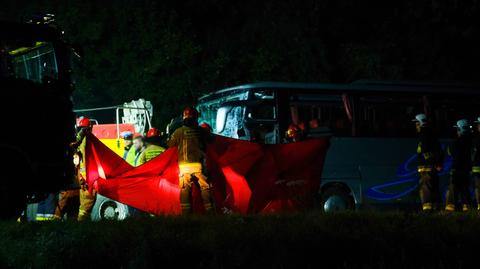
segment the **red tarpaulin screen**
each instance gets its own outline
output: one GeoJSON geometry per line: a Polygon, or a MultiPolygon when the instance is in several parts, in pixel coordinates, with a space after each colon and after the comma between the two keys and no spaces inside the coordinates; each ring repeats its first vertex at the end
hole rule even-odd
{"type": "MultiPolygon", "coordinates": [[[[318,192],[323,164],[329,143],[328,139],[316,139],[295,143],[275,145],[266,145],[219,136],[215,136],[213,142],[207,145],[207,175],[213,186],[217,212],[231,212],[245,214],[276,212],[295,210],[312,206],[313,196],[318,192]]],[[[176,148],[169,149],[162,154],[141,166],[132,167],[95,137],[91,134],[87,137],[86,158],[87,182],[102,195],[152,214],[180,214],[177,154],[176,148]]],[[[198,192],[194,190],[194,208],[201,213],[202,208],[198,192]]]]}

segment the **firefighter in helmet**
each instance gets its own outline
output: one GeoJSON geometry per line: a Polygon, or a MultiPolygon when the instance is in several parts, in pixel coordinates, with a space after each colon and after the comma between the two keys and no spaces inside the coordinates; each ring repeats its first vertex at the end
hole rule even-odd
{"type": "Polygon", "coordinates": [[[211,140],[211,135],[204,129],[198,125],[198,113],[196,109],[192,107],[186,107],[183,112],[183,126],[177,129],[170,138],[167,143],[169,147],[177,147],[178,153],[179,175],[180,199],[182,214],[188,214],[192,212],[192,195],[191,188],[193,183],[199,187],[204,206],[207,213],[211,213],[214,211],[211,193],[211,187],[207,180],[203,170],[203,165],[205,158],[206,144],[211,140]]]}
{"type": "Polygon", "coordinates": [[[149,161],[164,152],[165,150],[164,148],[160,146],[161,140],[160,133],[158,129],[156,128],[150,128],[147,133],[147,136],[145,140],[146,145],[145,149],[140,155],[138,159],[138,165],[141,165],[149,161]]]}
{"type": "Polygon", "coordinates": [[[470,172],[472,168],[472,137],[470,124],[465,118],[457,121],[456,125],[454,126],[457,130],[457,137],[452,145],[448,147],[447,154],[453,158],[452,167],[450,171],[450,178],[449,185],[446,197],[446,204],[445,211],[454,211],[458,196],[460,194],[463,206],[462,211],[468,211],[471,204],[471,199],[469,191],[470,176],[470,172]]]}
{"type": "Polygon", "coordinates": [[[416,128],[419,138],[417,146],[417,155],[418,163],[417,170],[420,176],[420,188],[419,193],[422,205],[422,211],[431,211],[440,201],[438,172],[442,169],[443,154],[440,143],[434,134],[432,129],[425,114],[418,114],[412,121],[416,123],[416,128]]]}
{"type": "Polygon", "coordinates": [[[290,124],[285,134],[285,137],[286,143],[294,142],[298,142],[303,140],[303,133],[301,128],[297,125],[292,123],[293,124],[290,124]]]}
{"type": "Polygon", "coordinates": [[[82,159],[79,166],[79,171],[78,175],[80,183],[80,189],[79,193],[80,199],[80,205],[78,215],[78,220],[81,221],[90,219],[90,215],[94,206],[96,197],[96,192],[89,187],[86,181],[85,159],[86,159],[85,151],[86,147],[86,135],[91,133],[92,128],[91,123],[89,118],[83,117],[77,118],[77,132],[76,141],[73,143],[71,145],[75,151],[79,151],[81,153],[82,159]],[[89,191],[90,188],[92,192],[89,191]]]}
{"type": "Polygon", "coordinates": [[[480,212],[480,118],[479,116],[475,122],[474,122],[476,126],[472,145],[473,149],[473,154],[472,173],[474,181],[475,191],[475,197],[477,205],[477,210],[479,210],[480,212]]]}
{"type": "Polygon", "coordinates": [[[207,131],[209,133],[213,132],[212,131],[212,130],[211,126],[207,123],[204,122],[200,124],[200,127],[207,131]]]}

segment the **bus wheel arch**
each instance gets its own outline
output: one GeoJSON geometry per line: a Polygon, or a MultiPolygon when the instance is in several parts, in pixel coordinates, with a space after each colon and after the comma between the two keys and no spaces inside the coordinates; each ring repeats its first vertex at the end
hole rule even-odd
{"type": "Polygon", "coordinates": [[[344,183],[336,182],[325,184],[325,185],[321,187],[319,195],[319,205],[321,209],[325,212],[336,212],[355,209],[355,201],[353,197],[351,189],[344,183]]]}

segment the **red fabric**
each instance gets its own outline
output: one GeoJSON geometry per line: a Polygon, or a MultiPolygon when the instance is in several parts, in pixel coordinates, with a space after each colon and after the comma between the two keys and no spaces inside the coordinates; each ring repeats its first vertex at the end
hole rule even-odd
{"type": "MultiPolygon", "coordinates": [[[[219,212],[234,212],[244,214],[265,213],[295,210],[312,206],[313,196],[318,190],[324,159],[329,144],[327,139],[318,139],[295,143],[278,145],[265,145],[218,136],[215,136],[214,140],[207,148],[207,174],[213,186],[216,205],[219,212]]],[[[138,167],[132,167],[92,135],[87,138],[86,158],[87,180],[90,186],[94,186],[100,194],[123,203],[153,214],[180,214],[177,155],[176,149],[172,148],[148,162],[138,167]]],[[[202,208],[198,190],[194,190],[194,208],[201,212],[202,208]]]]}

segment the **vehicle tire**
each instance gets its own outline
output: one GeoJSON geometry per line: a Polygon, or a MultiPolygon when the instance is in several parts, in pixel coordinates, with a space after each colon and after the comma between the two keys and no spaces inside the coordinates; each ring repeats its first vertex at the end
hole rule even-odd
{"type": "Polygon", "coordinates": [[[101,195],[97,194],[96,201],[91,214],[91,218],[93,221],[108,220],[123,220],[130,216],[130,207],[117,201],[113,200],[101,195]]]}
{"type": "Polygon", "coordinates": [[[339,212],[349,210],[353,210],[355,206],[354,205],[354,199],[345,189],[340,186],[333,186],[328,188],[321,193],[321,201],[320,205],[322,210],[327,213],[334,212],[339,212]]]}
{"type": "Polygon", "coordinates": [[[32,176],[30,163],[26,157],[22,155],[20,151],[9,147],[0,147],[4,156],[8,156],[8,160],[2,160],[0,163],[0,219],[17,219],[26,208],[27,196],[25,187],[32,176]]]}

